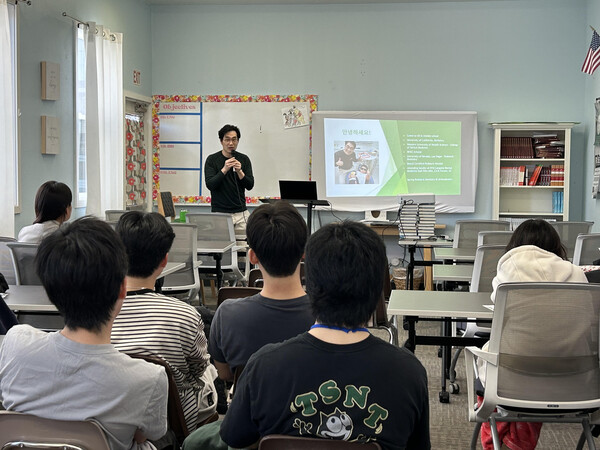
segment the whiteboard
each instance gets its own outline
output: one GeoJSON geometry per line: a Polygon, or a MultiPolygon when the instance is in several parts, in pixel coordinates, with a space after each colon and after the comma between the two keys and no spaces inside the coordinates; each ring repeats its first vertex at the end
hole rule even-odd
{"type": "MultiPolygon", "coordinates": [[[[237,151],[247,155],[251,160],[255,183],[254,188],[245,195],[250,197],[279,196],[279,186],[278,181],[282,179],[309,180],[310,142],[310,126],[285,129],[281,109],[304,105],[310,111],[309,102],[248,102],[244,103],[230,102],[204,102],[203,107],[203,125],[202,166],[209,155],[221,150],[221,144],[218,138],[218,131],[224,124],[232,124],[240,128],[241,136],[237,151]]],[[[202,175],[202,195],[210,195],[202,175]]]]}
{"type": "Polygon", "coordinates": [[[255,182],[254,188],[246,193],[252,203],[258,203],[257,197],[279,197],[279,179],[309,180],[310,174],[311,146],[310,115],[316,108],[316,96],[211,96],[155,95],[153,109],[153,179],[154,183],[153,198],[156,198],[159,186],[161,191],[170,190],[177,202],[205,203],[211,195],[204,180],[204,169],[206,158],[213,153],[221,151],[222,147],[218,137],[218,130],[227,123],[240,127],[241,139],[237,150],[250,158],[255,182]],[[294,108],[296,120],[290,123],[291,114],[283,115],[294,108]]]}

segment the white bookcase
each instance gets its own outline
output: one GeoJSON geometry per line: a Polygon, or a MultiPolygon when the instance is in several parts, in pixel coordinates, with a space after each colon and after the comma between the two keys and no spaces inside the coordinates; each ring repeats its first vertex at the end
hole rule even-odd
{"type": "Polygon", "coordinates": [[[539,218],[554,219],[558,221],[569,221],[569,204],[571,129],[577,123],[571,122],[546,122],[542,123],[526,122],[513,123],[505,122],[503,123],[489,123],[494,130],[493,202],[493,218],[503,220],[513,219],[517,221],[529,218],[539,218]],[[557,133],[558,140],[564,141],[564,158],[524,158],[520,157],[514,158],[501,157],[502,138],[532,138],[537,135],[557,133]],[[500,175],[501,167],[535,166],[540,164],[544,166],[562,165],[564,169],[564,182],[562,186],[527,186],[509,186],[501,185],[501,179],[500,175]],[[553,212],[553,196],[553,192],[562,192],[562,212],[553,212]]]}

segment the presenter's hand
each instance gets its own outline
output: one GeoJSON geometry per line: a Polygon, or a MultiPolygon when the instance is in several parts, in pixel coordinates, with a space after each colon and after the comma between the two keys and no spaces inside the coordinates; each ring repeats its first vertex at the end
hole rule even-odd
{"type": "Polygon", "coordinates": [[[339,159],[336,163],[336,166],[341,167],[343,164],[343,162],[340,157],[339,159]]]}
{"type": "Polygon", "coordinates": [[[240,168],[241,167],[241,163],[240,163],[233,157],[226,160],[224,165],[221,171],[225,174],[231,169],[236,167],[237,164],[240,168]]]}

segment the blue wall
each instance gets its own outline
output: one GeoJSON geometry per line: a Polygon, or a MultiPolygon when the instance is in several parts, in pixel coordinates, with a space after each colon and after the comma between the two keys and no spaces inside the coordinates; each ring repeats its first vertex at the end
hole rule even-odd
{"type": "Polygon", "coordinates": [[[574,121],[583,123],[574,129],[572,155],[571,220],[595,219],[598,207],[589,195],[592,167],[593,101],[600,93],[598,73],[591,77],[579,71],[590,40],[589,24],[600,28],[600,7],[592,0],[536,0],[441,2],[355,5],[209,6],[149,6],[142,0],[35,0],[32,7],[20,7],[21,98],[22,110],[22,213],[16,216],[16,230],[33,221],[33,197],[38,186],[50,177],[73,185],[74,174],[72,104],[73,40],[71,22],[61,17],[62,10],[83,20],[94,20],[114,30],[124,32],[124,89],[148,96],[155,94],[271,94],[310,93],[319,95],[319,110],[473,110],[479,113],[479,172],[475,215],[442,216],[448,224],[459,218],[490,217],[492,209],[492,131],[487,124],[492,121],[574,121]],[[42,59],[61,63],[61,99],[55,102],[40,101],[39,63],[42,59]],[[61,116],[61,155],[40,155],[40,116],[44,114],[61,116]],[[130,76],[134,68],[142,71],[142,87],[134,87],[130,76]]]}
{"type": "MultiPolygon", "coordinates": [[[[19,5],[19,33],[21,124],[21,213],[15,216],[15,228],[17,232],[24,226],[32,223],[34,216],[33,200],[38,187],[45,181],[52,179],[64,182],[74,189],[74,147],[73,90],[74,52],[73,21],[62,16],[62,11],[83,21],[94,21],[114,31],[123,33],[123,51],[124,89],[149,97],[152,93],[150,34],[150,9],[143,0],[33,0],[32,6],[19,5]],[[40,61],[52,61],[60,64],[61,78],[60,100],[55,101],[41,101],[40,61]],[[59,155],[41,155],[41,115],[58,116],[61,122],[61,146],[59,155]],[[142,86],[133,86],[132,73],[134,68],[142,72],[142,86]]],[[[74,211],[73,217],[83,214],[83,210],[74,211]]]]}
{"type": "MultiPolygon", "coordinates": [[[[584,74],[579,70],[588,45],[586,2],[582,0],[526,0],[520,1],[492,1],[353,5],[207,6],[152,7],[153,92],[163,94],[279,94],[302,93],[319,94],[319,110],[475,110],[479,116],[479,172],[475,215],[445,215],[440,219],[452,224],[457,218],[490,217],[492,212],[492,172],[493,134],[487,123],[493,121],[584,121],[584,74]]],[[[583,217],[583,193],[589,186],[583,184],[585,126],[574,128],[572,160],[571,220],[577,220],[583,217]]]]}

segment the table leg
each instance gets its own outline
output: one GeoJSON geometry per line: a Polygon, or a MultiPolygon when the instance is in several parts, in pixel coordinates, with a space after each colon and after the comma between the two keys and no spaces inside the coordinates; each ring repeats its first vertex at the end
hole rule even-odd
{"type": "MultiPolygon", "coordinates": [[[[433,283],[432,266],[425,266],[424,270],[425,290],[431,291],[435,289],[433,289],[433,283]]],[[[426,261],[432,261],[432,247],[424,247],[423,252],[425,262],[426,261]]]]}
{"type": "Polygon", "coordinates": [[[222,280],[223,276],[221,268],[221,264],[222,254],[218,253],[214,253],[213,256],[215,260],[216,266],[217,290],[218,288],[219,290],[222,286],[222,280]]]}
{"type": "MultiPolygon", "coordinates": [[[[448,345],[443,345],[442,348],[441,380],[441,390],[439,393],[439,401],[442,403],[450,403],[450,398],[449,393],[446,389],[446,380],[448,377],[448,372],[450,361],[450,356],[452,347],[448,345]]],[[[444,318],[444,321],[442,323],[443,332],[443,336],[450,336],[451,328],[451,323],[450,318],[444,318]]]]}

